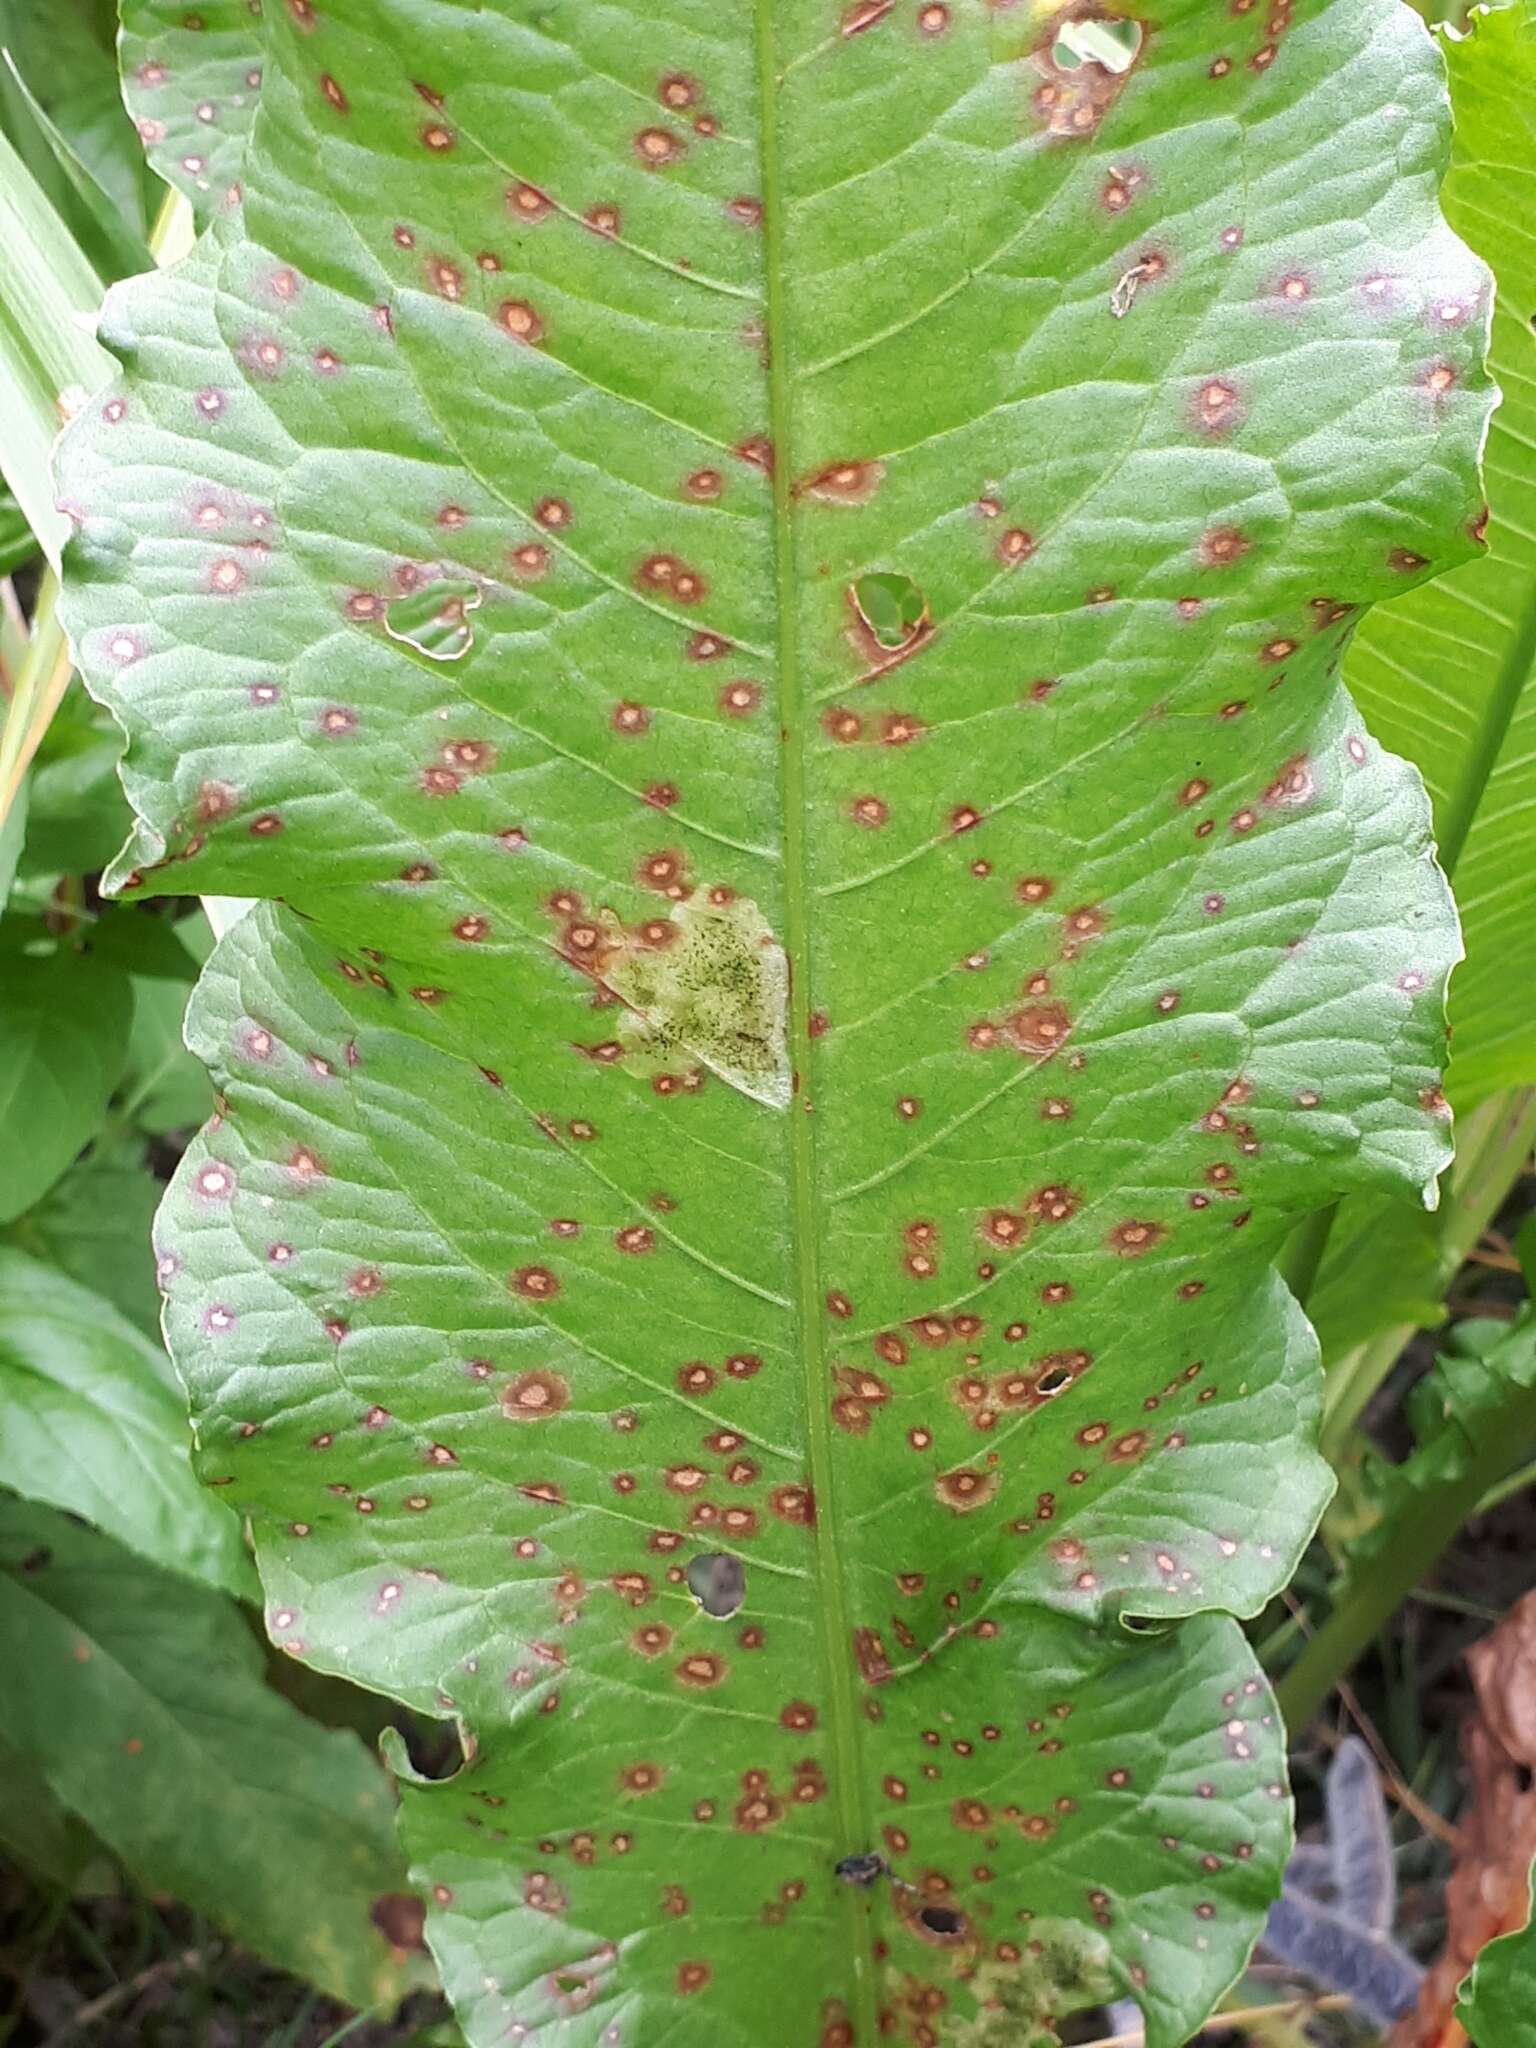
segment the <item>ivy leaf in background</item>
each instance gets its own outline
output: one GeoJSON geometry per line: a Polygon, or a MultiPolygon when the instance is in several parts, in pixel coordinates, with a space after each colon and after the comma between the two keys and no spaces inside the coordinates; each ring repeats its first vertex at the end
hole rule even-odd
{"type": "Polygon", "coordinates": [[[221,202],[238,177],[246,139],[261,93],[261,38],[258,7],[249,0],[213,0],[193,11],[177,0],[122,0],[121,58],[124,100],[136,121],[147,159],[159,175],[188,198],[200,223],[221,202]]]}
{"type": "Polygon", "coordinates": [[[1436,1060],[1454,927],[1415,778],[1368,740],[1334,678],[1356,610],[1471,551],[1486,282],[1433,205],[1447,127],[1439,60],[1397,0],[1314,0],[1274,27],[1191,0],[1160,0],[1117,34],[1098,9],[853,6],[589,13],[335,0],[263,14],[262,109],[239,183],[188,263],[113,295],[102,326],[127,375],[65,440],[71,633],[90,684],[124,721],[137,826],[118,887],[268,898],[214,952],[189,1025],[224,1108],[185,1162],[160,1224],[172,1349],[192,1391],[204,1474],[252,1519],[273,1631],[300,1656],[464,1725],[474,1754],[451,1783],[405,1785],[405,1830],[466,2033],[651,2048],[776,2037],[870,2048],[882,2024],[955,2044],[1032,2043],[1109,1991],[1137,1998],[1154,2048],[1183,2043],[1242,1965],[1283,1867],[1290,1829],[1276,1711],[1237,1626],[1284,1584],[1324,1499],[1313,1341],[1268,1262],[1297,1216],[1349,1187],[1427,1186],[1448,1155],[1436,1060]]]}
{"type": "Polygon", "coordinates": [[[1486,1317],[1459,1322],[1441,1349],[1434,1369],[1414,1387],[1407,1400],[1407,1417],[1414,1434],[1414,1450],[1396,1466],[1372,1456],[1365,1471],[1381,1520],[1356,1546],[1355,1557],[1362,1567],[1385,1549],[1400,1548],[1416,1523],[1423,1524],[1428,1506],[1452,1489],[1466,1498],[1460,1506],[1437,1505],[1433,1518],[1436,1528],[1449,1532],[1474,1511],[1481,1496],[1536,1452],[1536,1315],[1527,1307],[1512,1325],[1486,1317]]]}
{"type": "Polygon", "coordinates": [[[1460,1994],[1455,2015],[1474,2048],[1536,2048],[1536,1933],[1536,1929],[1529,1924],[1484,1947],[1460,1994]]]}
{"type": "Polygon", "coordinates": [[[406,1976],[372,1917],[406,1889],[391,1836],[389,1783],[354,1736],[310,1722],[264,1685],[261,1650],[233,1602],[147,1565],[100,1534],[52,1511],[0,1495],[0,1621],[8,1651],[0,1672],[0,1722],[10,1746],[67,1807],[81,1813],[142,1886],[180,1898],[257,1952],[356,2006],[390,2005],[404,1993],[406,1976]]]}
{"type": "Polygon", "coordinates": [[[77,1156],[101,1123],[110,1097],[124,1069],[133,998],[129,975],[85,957],[64,941],[51,940],[38,925],[15,918],[0,937],[0,1114],[8,1139],[0,1155],[0,1222],[10,1222],[45,1193],[77,1156]]]}
{"type": "Polygon", "coordinates": [[[237,1517],[193,1477],[184,1405],[160,1346],[146,1339],[99,1296],[16,1249],[0,1249],[0,1486],[83,1517],[147,1559],[225,1591],[251,1596],[255,1581],[237,1517]]]}
{"type": "Polygon", "coordinates": [[[1368,1454],[1362,1475],[1376,1518],[1350,1549],[1351,1579],[1336,1592],[1332,1611],[1286,1674],[1279,1691],[1291,1725],[1301,1726],[1319,1709],[1339,1673],[1351,1667],[1401,1601],[1409,1597],[1458,1530],[1478,1511],[1479,1503],[1536,1452],[1536,1314],[1526,1302],[1513,1323],[1483,1317],[1457,1324],[1429,1374],[1413,1387],[1406,1404],[1415,1439],[1411,1453],[1397,1466],[1368,1454]]]}

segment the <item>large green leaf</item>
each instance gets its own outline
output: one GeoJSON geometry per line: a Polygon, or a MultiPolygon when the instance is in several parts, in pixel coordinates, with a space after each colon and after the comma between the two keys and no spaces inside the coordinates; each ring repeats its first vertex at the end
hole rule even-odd
{"type": "MultiPolygon", "coordinates": [[[[1448,1094],[1463,1112],[1497,1091],[1536,1081],[1536,1026],[1524,993],[1536,964],[1527,882],[1536,849],[1536,500],[1528,449],[1536,431],[1536,342],[1530,323],[1536,297],[1536,226],[1513,194],[1526,185],[1536,194],[1536,6],[1520,0],[1499,17],[1478,10],[1466,37],[1445,36],[1457,142],[1443,197],[1451,221],[1493,265],[1498,283],[1490,353],[1504,396],[1491,425],[1486,476],[1489,504],[1487,554],[1372,612],[1351,647],[1345,673],[1375,734],[1421,768],[1433,799],[1441,858],[1453,872],[1468,953],[1452,980],[1452,1047],[1448,1094]]],[[[1351,1201],[1339,1212],[1309,1307],[1330,1366],[1381,1332],[1381,1371],[1415,1327],[1440,1321],[1444,1290],[1462,1261],[1453,1219],[1458,1189],[1438,1222],[1412,1203],[1392,1197],[1351,1201]]],[[[1492,1193],[1492,1208],[1501,1203],[1508,1176],[1492,1193]]],[[[1508,1154],[1508,1175],[1521,1163],[1518,1148],[1508,1154]]]]}
{"type": "Polygon", "coordinates": [[[48,1884],[70,1892],[81,1882],[87,1865],[101,1853],[88,1829],[52,1793],[44,1781],[30,1773],[25,1759],[0,1734],[0,1767],[7,1794],[0,1806],[0,1847],[8,1858],[48,1884]]]}
{"type": "Polygon", "coordinates": [[[101,1297],[18,1250],[0,1248],[0,1485],[82,1516],[154,1562],[225,1590],[248,1595],[255,1589],[237,1518],[193,1478],[184,1408],[160,1347],[142,1336],[101,1297]]]}
{"type": "Polygon", "coordinates": [[[842,2041],[1018,2042],[1109,1988],[1142,2002],[1154,2048],[1183,2042],[1245,1959],[1290,1832],[1274,1706],[1235,1626],[1282,1585],[1323,1501],[1313,1343],[1268,1262],[1297,1215],[1347,1187],[1428,1183],[1447,1156],[1435,1061],[1454,930],[1416,778],[1369,742],[1333,677],[1356,607],[1466,553],[1484,414],[1482,274],[1434,212],[1446,112],[1434,48],[1397,0],[1324,0],[1250,20],[1191,0],[1148,6],[1138,61],[1116,73],[1048,9],[676,3],[667,16],[520,1],[319,0],[266,12],[262,107],[232,206],[185,266],[113,296],[105,324],[128,378],[66,441],[71,627],[86,674],[130,732],[125,781],[141,818],[122,886],[269,897],[214,953],[189,1026],[223,1103],[161,1218],[171,1346],[192,1390],[207,1476],[252,1516],[275,1631],[301,1655],[464,1723],[472,1755],[452,1783],[408,1785],[405,1820],[445,1973],[476,2043],[539,2027],[563,2044],[842,2041]]]}
{"type": "Polygon", "coordinates": [[[245,144],[260,96],[261,71],[260,0],[211,0],[194,10],[176,0],[121,0],[122,24],[121,51],[124,96],[152,167],[188,198],[200,220],[221,204],[238,177],[245,144]]]}
{"type": "Polygon", "coordinates": [[[1502,1089],[1536,1082],[1536,1025],[1527,992],[1536,968],[1536,920],[1532,919],[1529,878],[1536,860],[1536,483],[1529,454],[1536,425],[1536,39],[1531,0],[1504,11],[1476,13],[1465,36],[1445,35],[1457,144],[1443,199],[1450,221],[1493,266],[1496,280],[1490,359],[1504,397],[1490,428],[1486,460],[1489,512],[1485,553],[1372,614],[1351,647],[1345,675],[1374,733],[1421,768],[1432,798],[1441,859],[1454,880],[1468,955],[1452,980],[1449,1093],[1459,1111],[1502,1089]]]}
{"type": "Polygon", "coordinates": [[[0,1670],[0,1721],[7,1743],[67,1807],[81,1815],[145,1887],[181,1898],[262,1954],[359,2006],[393,2002],[406,1986],[383,1930],[404,1887],[391,1839],[389,1783],[354,1736],[312,1723],[263,1683],[261,1650],[230,1600],[159,1571],[60,1514],[0,1495],[0,1619],[7,1653],[0,1670]]]}

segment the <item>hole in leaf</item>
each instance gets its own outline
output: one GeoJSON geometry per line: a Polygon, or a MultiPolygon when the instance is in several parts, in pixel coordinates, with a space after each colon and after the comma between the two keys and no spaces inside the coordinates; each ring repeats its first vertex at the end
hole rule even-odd
{"type": "Polygon", "coordinates": [[[1116,76],[1128,71],[1140,50],[1143,34],[1141,22],[1131,20],[1079,19],[1062,25],[1052,50],[1052,61],[1060,70],[1073,70],[1084,64],[1095,64],[1116,76]]]}
{"type": "Polygon", "coordinates": [[[694,1557],[687,1566],[687,1579],[690,1590],[706,1614],[718,1619],[728,1619],[738,1612],[744,1602],[746,1581],[744,1566],[738,1558],[722,1553],[706,1553],[694,1557]]]}
{"type": "Polygon", "coordinates": [[[913,640],[927,621],[927,604],[922,592],[910,577],[896,572],[874,572],[857,579],[851,587],[850,594],[858,617],[873,640],[883,649],[897,651],[913,640]]]}
{"type": "Polygon", "coordinates": [[[1173,1625],[1169,1619],[1127,1613],[1119,1616],[1119,1625],[1126,1632],[1141,1638],[1157,1638],[1169,1633],[1173,1625]]]}
{"type": "Polygon", "coordinates": [[[963,1934],[965,1927],[965,1916],[955,1909],[937,1904],[929,1904],[921,1908],[916,1915],[917,1920],[928,1932],[943,1939],[953,1939],[963,1934]]]}
{"type": "Polygon", "coordinates": [[[465,578],[429,580],[389,602],[384,619],[387,635],[432,660],[444,662],[461,659],[473,644],[474,630],[468,614],[478,608],[483,597],[479,586],[465,578]]]}
{"type": "Polygon", "coordinates": [[[392,1724],[400,1740],[410,1767],[419,1779],[444,1781],[455,1777],[468,1761],[457,1723],[431,1719],[402,1711],[392,1724]]]}
{"type": "Polygon", "coordinates": [[[1050,1397],[1062,1391],[1070,1384],[1072,1376],[1069,1370],[1062,1366],[1056,1366],[1048,1369],[1037,1382],[1037,1392],[1044,1397],[1050,1397]]]}
{"type": "Polygon", "coordinates": [[[424,1936],[425,1908],[421,1899],[411,1894],[391,1893],[375,1897],[369,1908],[369,1918],[391,1946],[402,1950],[426,1953],[424,1936]]]}
{"type": "Polygon", "coordinates": [[[558,1971],[553,1976],[554,1985],[563,1995],[572,1996],[586,1988],[586,1980],[574,1973],[558,1971]]]}

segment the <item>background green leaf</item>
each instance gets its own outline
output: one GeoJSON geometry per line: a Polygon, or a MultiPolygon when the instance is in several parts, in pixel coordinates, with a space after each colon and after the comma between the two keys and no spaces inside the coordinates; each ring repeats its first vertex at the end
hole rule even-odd
{"type": "Polygon", "coordinates": [[[158,1341],[160,1303],[150,1234],[163,1189],[147,1168],[143,1142],[136,1136],[123,1136],[106,1144],[97,1143],[35,1204],[9,1226],[5,1234],[10,1242],[47,1262],[104,1297],[143,1334],[158,1341]]]}
{"type": "Polygon", "coordinates": [[[27,1870],[60,1889],[70,1890],[80,1883],[88,1866],[101,1853],[89,1829],[54,1796],[44,1781],[31,1773],[25,1758],[0,1735],[0,1769],[7,1792],[0,1805],[0,1843],[6,1855],[27,1870]]]}
{"type": "Polygon", "coordinates": [[[255,1580],[236,1516],[193,1478],[184,1405],[161,1346],[145,1339],[98,1295],[15,1249],[0,1249],[0,1486],[85,1518],[130,1548],[169,1570],[246,1597],[254,1591],[255,1580]]]}
{"type": "Polygon", "coordinates": [[[1465,37],[1442,37],[1450,75],[1457,144],[1442,196],[1449,221],[1494,266],[1496,282],[1490,361],[1503,395],[1490,427],[1485,466],[1489,506],[1485,553],[1373,613],[1352,643],[1345,678],[1375,734],[1422,769],[1432,798],[1440,856],[1455,885],[1468,957],[1451,979],[1452,1058],[1446,1088],[1458,1110],[1469,1109],[1496,1091],[1536,1081],[1536,1023],[1527,994],[1536,970],[1536,921],[1531,918],[1529,878],[1536,867],[1536,483],[1529,454],[1536,426],[1536,50],[1529,0],[1511,8],[1479,14],[1465,37]]]}
{"type": "Polygon", "coordinates": [[[8,1138],[0,1157],[0,1222],[12,1220],[48,1190],[96,1132],[125,1064],[133,997],[128,974],[87,959],[66,942],[51,940],[37,928],[14,921],[0,941],[0,1113],[8,1138]]]}
{"type": "Polygon", "coordinates": [[[8,487],[0,482],[0,575],[8,576],[36,555],[37,546],[25,516],[8,487]]]}
{"type": "Polygon", "coordinates": [[[0,415],[6,422],[0,449],[0,473],[50,563],[56,561],[67,531],[67,521],[57,508],[50,467],[51,444],[66,411],[104,383],[111,365],[92,333],[103,284],[63,220],[4,134],[0,132],[0,415]]]}
{"type": "Polygon", "coordinates": [[[214,952],[189,1024],[222,1110],[185,1162],[160,1225],[172,1349],[192,1391],[205,1471],[253,1521],[273,1630],[311,1660],[465,1725],[473,1754],[451,1781],[406,1786],[406,1827],[441,1962],[472,2040],[721,2039],[873,2040],[880,2023],[1022,2043],[1109,1989],[1139,1999],[1153,2048],[1183,2043],[1242,1965],[1284,1858],[1290,1826],[1274,1706],[1236,1626],[1282,1586],[1322,1504],[1314,1344],[1268,1262],[1297,1216],[1349,1188],[1426,1187],[1448,1156],[1436,1061],[1454,928],[1414,778],[1367,740],[1334,679],[1356,608],[1471,550],[1486,281],[1434,212],[1446,113],[1433,47],[1396,0],[1319,0],[1283,32],[1185,0],[1149,6],[1135,64],[1060,63],[1049,11],[763,6],[755,24],[691,0],[668,18],[446,9],[422,0],[336,0],[265,14],[262,101],[240,185],[188,263],[111,296],[103,325],[127,377],[66,441],[72,632],[91,685],[124,721],[137,832],[114,877],[128,892],[264,896],[214,952]],[[460,633],[422,625],[469,586],[460,633]]]}
{"type": "Polygon", "coordinates": [[[0,43],[9,61],[0,66],[0,124],[69,230],[109,277],[140,268],[159,188],[145,167],[141,145],[122,102],[116,57],[117,8],[114,0],[8,0],[0,17],[0,43]]]}
{"type": "Polygon", "coordinates": [[[0,1616],[8,1653],[0,1670],[0,1721],[9,1744],[68,1807],[80,1813],[143,1885],[180,1897],[257,1951],[359,2007],[393,2003],[405,1990],[405,1976],[370,1915],[380,1900],[405,1889],[391,1839],[389,1783],[354,1737],[309,1722],[263,1684],[261,1652],[235,1605],[141,1562],[101,1535],[47,1509],[0,1497],[0,1616]]]}
{"type": "Polygon", "coordinates": [[[1434,1370],[1412,1388],[1406,1414],[1414,1434],[1414,1448],[1403,1461],[1390,1465],[1377,1457],[1367,1466],[1367,1476],[1380,1520],[1356,1548],[1362,1566],[1403,1540],[1404,1532],[1433,1509],[1442,1528],[1455,1529],[1462,1517],[1438,1503],[1450,1492],[1470,1492],[1469,1513],[1483,1494],[1536,1453],[1536,1317],[1527,1309],[1512,1326],[1486,1317],[1460,1322],[1439,1354],[1434,1370]]]}

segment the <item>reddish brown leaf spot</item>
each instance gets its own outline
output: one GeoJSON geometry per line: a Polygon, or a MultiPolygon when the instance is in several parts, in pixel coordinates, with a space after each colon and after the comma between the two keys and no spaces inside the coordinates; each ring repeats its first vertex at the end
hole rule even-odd
{"type": "Polygon", "coordinates": [[[875,459],[834,463],[807,479],[800,487],[805,494],[827,503],[846,505],[864,505],[872,499],[885,473],[884,464],[875,459]]]}
{"type": "Polygon", "coordinates": [[[566,1408],[570,1400],[570,1387],[562,1377],[546,1369],[535,1369],[517,1376],[508,1383],[501,1394],[501,1406],[505,1417],[515,1421],[547,1419],[566,1408]]]}
{"type": "Polygon", "coordinates": [[[1123,1258],[1139,1257],[1153,1250],[1165,1240],[1168,1234],[1166,1226],[1154,1221],[1130,1219],[1118,1224],[1110,1231],[1106,1240],[1108,1248],[1123,1258]]]}
{"type": "Polygon", "coordinates": [[[933,1482],[934,1493],[940,1503],[957,1513],[967,1513],[987,1504],[996,1495],[1000,1482],[997,1474],[966,1467],[960,1467],[936,1476],[933,1482]]]}
{"type": "Polygon", "coordinates": [[[542,317],[527,300],[507,300],[499,306],[497,316],[499,323],[513,339],[531,346],[541,343],[545,335],[545,324],[542,317]]]}
{"type": "Polygon", "coordinates": [[[651,127],[639,131],[634,139],[635,150],[643,165],[651,169],[659,169],[678,160],[685,154],[687,145],[683,138],[662,127],[651,127]]]}
{"type": "Polygon", "coordinates": [[[512,1277],[509,1283],[511,1290],[523,1298],[542,1301],[555,1298],[560,1293],[560,1283],[553,1273],[544,1267],[530,1266],[519,1269],[512,1277]]]}

